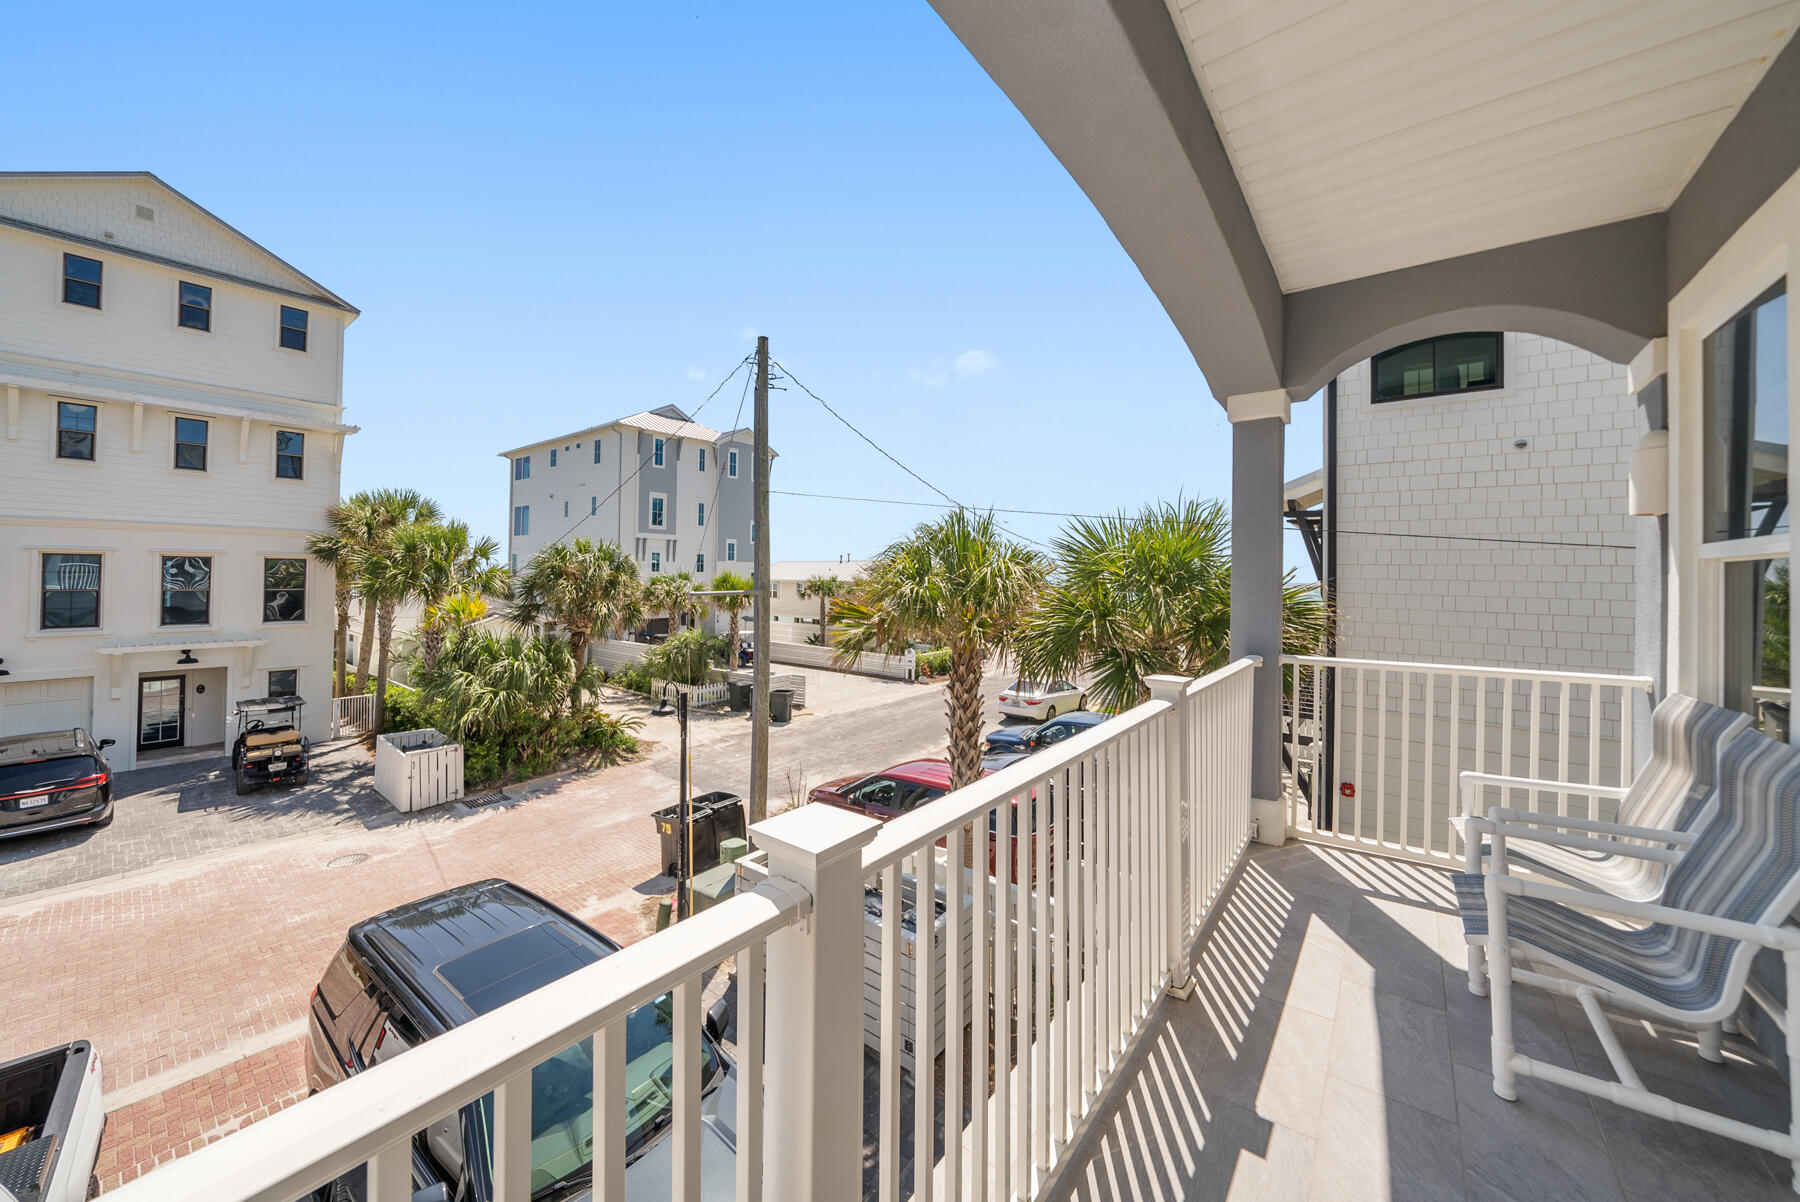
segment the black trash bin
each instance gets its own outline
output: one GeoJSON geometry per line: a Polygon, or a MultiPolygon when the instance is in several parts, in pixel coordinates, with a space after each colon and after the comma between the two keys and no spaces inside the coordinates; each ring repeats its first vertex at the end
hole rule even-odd
{"type": "Polygon", "coordinates": [[[731,681],[728,685],[729,707],[732,712],[745,712],[750,709],[753,684],[731,681]]]}
{"type": "MultiPolygon", "coordinates": [[[[722,791],[714,791],[695,797],[691,803],[690,814],[693,831],[691,876],[719,866],[719,843],[726,838],[747,836],[742,801],[737,795],[722,791]]],[[[653,815],[660,839],[661,869],[664,875],[678,876],[681,854],[680,807],[676,804],[657,811],[653,815]]]]}
{"type": "Polygon", "coordinates": [[[770,704],[771,721],[785,723],[791,721],[793,691],[788,689],[771,689],[770,704]]]}

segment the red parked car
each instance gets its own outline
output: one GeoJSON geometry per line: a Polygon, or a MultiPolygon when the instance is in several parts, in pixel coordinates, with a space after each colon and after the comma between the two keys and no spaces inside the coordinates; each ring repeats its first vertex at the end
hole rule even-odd
{"type": "MultiPolygon", "coordinates": [[[[864,814],[884,822],[944,796],[950,791],[950,767],[946,760],[923,759],[903,763],[872,775],[844,777],[810,790],[809,800],[864,814]]],[[[989,872],[994,870],[993,834],[994,818],[989,815],[989,872]]],[[[1017,838],[1014,834],[1011,861],[1016,877],[1017,855],[1017,838]]],[[[939,839],[939,846],[945,846],[945,840],[939,839]]],[[[1035,864],[1032,878],[1038,876],[1035,864]]],[[[984,770],[983,775],[991,775],[991,770],[984,770]]]]}

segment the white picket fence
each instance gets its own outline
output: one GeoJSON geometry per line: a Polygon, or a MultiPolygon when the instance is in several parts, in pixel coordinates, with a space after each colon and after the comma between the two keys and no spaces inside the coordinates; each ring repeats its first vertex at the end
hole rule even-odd
{"type": "Polygon", "coordinates": [[[331,739],[366,734],[373,728],[375,695],[371,693],[336,697],[331,700],[331,739]]]}
{"type": "Polygon", "coordinates": [[[381,735],[376,742],[375,790],[401,812],[412,812],[461,798],[464,794],[464,752],[461,744],[452,742],[434,728],[381,735]]]}
{"type": "Polygon", "coordinates": [[[669,688],[687,696],[691,708],[726,704],[729,699],[729,689],[724,681],[712,681],[699,685],[662,681],[652,677],[650,694],[653,700],[660,700],[669,688]]]}

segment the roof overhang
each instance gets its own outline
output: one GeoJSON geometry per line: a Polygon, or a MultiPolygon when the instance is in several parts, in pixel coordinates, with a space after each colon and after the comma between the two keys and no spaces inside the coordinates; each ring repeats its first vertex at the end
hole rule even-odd
{"type": "Polygon", "coordinates": [[[165,382],[152,378],[125,377],[10,358],[0,358],[0,386],[11,385],[75,399],[141,405],[227,419],[247,420],[279,424],[292,429],[346,435],[358,432],[360,428],[306,412],[306,408],[333,409],[330,405],[291,398],[265,397],[212,392],[175,382],[165,382]]]}
{"type": "Polygon", "coordinates": [[[1335,363],[1411,337],[1494,324],[1571,341],[1617,362],[1663,332],[1667,299],[1800,164],[1800,48],[1792,41],[1800,0],[1720,0],[1708,5],[1649,6],[1575,0],[1524,9],[1502,0],[1426,9],[1385,0],[932,0],[935,8],[1081,185],[1156,293],[1219,398],[1284,389],[1298,399],[1319,388],[1335,363]]]}
{"type": "Polygon", "coordinates": [[[193,633],[182,635],[158,635],[137,639],[119,640],[102,644],[94,649],[98,654],[112,656],[157,652],[185,651],[197,648],[217,650],[260,647],[268,643],[266,638],[228,633],[208,634],[193,633]]]}

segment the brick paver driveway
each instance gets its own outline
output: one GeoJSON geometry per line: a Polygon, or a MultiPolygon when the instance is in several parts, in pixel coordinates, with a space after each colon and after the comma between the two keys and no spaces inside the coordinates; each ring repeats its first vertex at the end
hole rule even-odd
{"type": "MultiPolygon", "coordinates": [[[[659,848],[649,813],[673,801],[676,768],[674,721],[647,718],[644,735],[656,744],[636,763],[540,786],[503,805],[408,817],[384,813],[366,794],[367,757],[349,745],[333,751],[337,787],[325,801],[269,792],[240,800],[212,780],[148,782],[110,828],[14,859],[3,872],[68,873],[53,887],[0,901],[0,947],[7,949],[6,1022],[0,1025],[0,1061],[74,1038],[91,1039],[102,1054],[111,1117],[98,1171],[112,1185],[298,1099],[305,1091],[300,1047],[309,991],[349,925],[383,909],[468,881],[498,875],[540,892],[621,941],[634,942],[652,929],[656,900],[670,885],[655,873],[659,848]],[[128,865],[128,875],[102,876],[109,862],[128,865]],[[113,835],[128,846],[115,853],[104,850],[113,835]]],[[[809,708],[772,736],[772,804],[836,775],[881,768],[904,757],[943,753],[943,690],[820,675],[809,708]]],[[[700,716],[693,725],[695,788],[746,791],[749,729],[742,716],[700,716]]]]}

